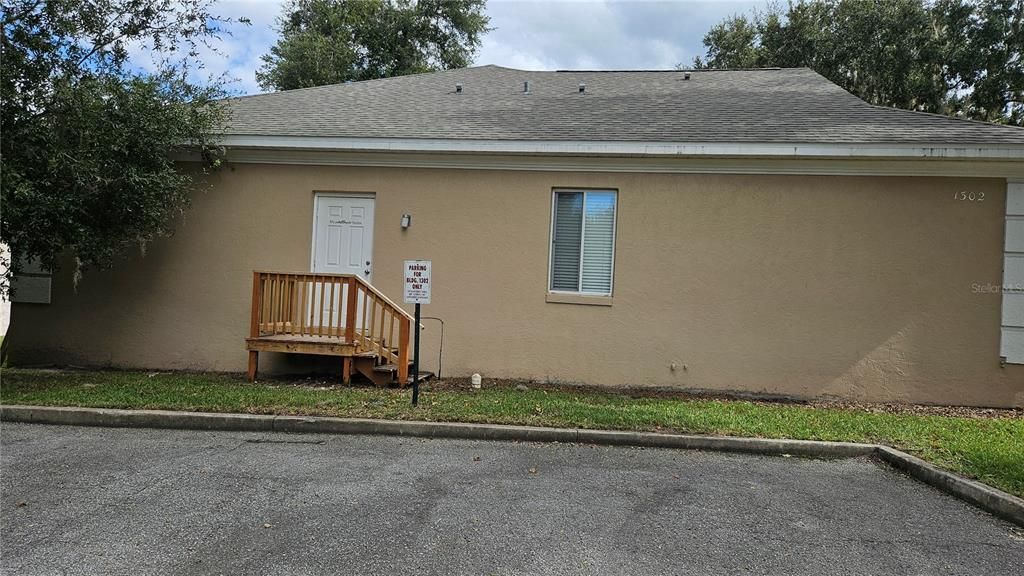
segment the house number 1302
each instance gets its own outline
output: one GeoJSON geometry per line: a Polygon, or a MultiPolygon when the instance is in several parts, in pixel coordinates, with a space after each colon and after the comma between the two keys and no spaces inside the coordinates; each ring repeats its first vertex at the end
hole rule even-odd
{"type": "Polygon", "coordinates": [[[958,192],[955,192],[953,196],[955,200],[973,202],[980,202],[984,201],[985,196],[985,192],[971,192],[962,191],[958,192]]]}

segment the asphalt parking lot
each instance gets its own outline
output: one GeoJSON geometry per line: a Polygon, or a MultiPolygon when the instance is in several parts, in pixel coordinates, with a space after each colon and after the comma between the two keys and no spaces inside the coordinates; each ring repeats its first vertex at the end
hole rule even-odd
{"type": "Polygon", "coordinates": [[[292,574],[1019,574],[1024,562],[1024,531],[867,459],[828,461],[653,449],[379,437],[85,428],[4,423],[0,431],[0,467],[2,471],[0,565],[4,574],[292,574]]]}

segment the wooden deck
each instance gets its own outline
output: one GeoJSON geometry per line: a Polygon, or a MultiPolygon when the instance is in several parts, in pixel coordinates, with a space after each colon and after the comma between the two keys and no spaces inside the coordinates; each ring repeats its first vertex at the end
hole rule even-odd
{"type": "Polygon", "coordinates": [[[350,356],[358,353],[358,345],[354,342],[347,342],[342,338],[326,336],[306,335],[275,334],[265,336],[251,337],[246,339],[248,351],[293,353],[344,356],[350,356]]]}
{"type": "Polygon", "coordinates": [[[249,352],[248,376],[251,382],[256,379],[259,353],[266,352],[339,356],[343,358],[343,381],[349,382],[354,369],[379,385],[396,382],[404,386],[408,379],[410,359],[410,334],[414,318],[360,277],[351,275],[270,272],[255,271],[253,278],[250,333],[246,340],[246,348],[249,352]]]}

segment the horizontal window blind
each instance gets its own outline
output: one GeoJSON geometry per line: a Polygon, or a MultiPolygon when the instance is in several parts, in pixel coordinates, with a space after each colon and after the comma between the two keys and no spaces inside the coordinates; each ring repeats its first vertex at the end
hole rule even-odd
{"type": "Polygon", "coordinates": [[[582,248],[581,291],[605,294],[611,293],[614,240],[615,206],[615,192],[587,192],[585,199],[585,215],[582,248]]]}
{"type": "Polygon", "coordinates": [[[551,261],[551,290],[592,294],[610,295],[612,288],[615,225],[616,193],[612,191],[555,191],[554,204],[551,261]]]}
{"type": "Polygon", "coordinates": [[[1008,182],[1007,189],[1005,224],[1003,282],[1001,289],[1002,299],[1001,355],[1008,364],[1024,364],[1024,182],[1008,182]]]}
{"type": "Polygon", "coordinates": [[[551,272],[551,290],[578,291],[582,237],[583,215],[583,193],[556,193],[555,202],[551,272]]]}

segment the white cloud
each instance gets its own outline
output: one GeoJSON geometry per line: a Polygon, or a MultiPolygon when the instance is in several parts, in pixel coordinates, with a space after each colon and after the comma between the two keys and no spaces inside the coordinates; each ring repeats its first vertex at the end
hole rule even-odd
{"type": "MultiPolygon", "coordinates": [[[[192,71],[192,81],[203,82],[213,79],[226,78],[229,82],[228,87],[230,92],[236,94],[255,93],[261,91],[255,79],[255,72],[260,64],[260,56],[268,52],[277,35],[274,29],[275,18],[281,13],[282,0],[225,0],[215,5],[213,11],[218,16],[231,19],[248,18],[252,25],[237,23],[225,25],[219,39],[208,39],[208,45],[198,45],[195,60],[202,66],[192,71]]],[[[129,56],[134,66],[141,71],[152,72],[157,69],[161,55],[154,55],[146,43],[136,42],[128,46],[129,56]]]]}
{"type": "MultiPolygon", "coordinates": [[[[695,56],[703,54],[702,38],[706,30],[726,16],[764,6],[764,0],[640,1],[611,2],[602,0],[570,1],[491,0],[487,8],[494,30],[485,36],[475,63],[538,70],[569,69],[668,69],[679,63],[690,64],[695,56]]],[[[251,26],[236,25],[215,46],[218,51],[204,50],[201,56],[205,66],[204,75],[218,76],[224,73],[238,81],[231,86],[234,93],[249,94],[261,91],[255,79],[261,56],[269,51],[276,39],[275,20],[281,13],[283,0],[225,0],[214,6],[219,15],[233,18],[246,17],[253,21],[251,26]]],[[[132,59],[140,68],[147,69],[148,53],[136,46],[132,59]]]]}
{"type": "Polygon", "coordinates": [[[667,69],[678,63],[689,64],[695,57],[703,54],[702,38],[706,31],[725,16],[763,6],[763,2],[746,0],[728,1],[625,1],[611,2],[602,0],[546,2],[514,0],[491,2],[487,8],[495,28],[486,38],[476,60],[477,64],[492,64],[539,69],[667,69]]]}
{"type": "Polygon", "coordinates": [[[223,73],[238,81],[231,86],[237,93],[248,94],[261,92],[254,74],[261,64],[260,57],[267,52],[276,40],[275,20],[281,13],[283,0],[227,0],[217,4],[216,8],[219,15],[236,19],[244,17],[252,21],[250,26],[238,25],[232,26],[230,30],[231,34],[223,36],[217,44],[217,48],[221,55],[212,55],[206,62],[208,72],[216,76],[223,73]]]}

